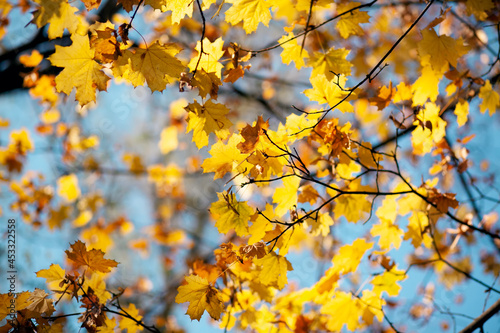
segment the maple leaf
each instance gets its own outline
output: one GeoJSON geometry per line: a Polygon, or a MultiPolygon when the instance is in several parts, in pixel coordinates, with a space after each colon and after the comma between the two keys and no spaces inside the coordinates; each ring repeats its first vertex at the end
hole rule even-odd
{"type": "Polygon", "coordinates": [[[244,246],[240,249],[240,253],[248,257],[256,257],[259,259],[263,258],[267,254],[266,247],[265,243],[263,241],[259,241],[259,242],[249,245],[244,246]]]}
{"type": "Polygon", "coordinates": [[[297,39],[289,40],[295,37],[292,31],[288,34],[281,37],[278,42],[282,46],[283,50],[281,54],[282,62],[288,65],[293,61],[297,70],[299,70],[306,65],[304,59],[310,58],[308,52],[305,50],[298,44],[297,39]]]}
{"type": "Polygon", "coordinates": [[[432,245],[432,240],[426,232],[426,230],[429,224],[429,221],[426,213],[419,211],[415,211],[408,220],[409,222],[407,227],[408,229],[404,236],[405,240],[411,239],[412,245],[416,248],[420,247],[422,243],[428,248],[432,245]]]}
{"type": "Polygon", "coordinates": [[[391,81],[388,87],[384,86],[380,88],[376,97],[370,98],[370,102],[375,105],[377,105],[378,110],[382,110],[390,104],[396,92],[396,89],[392,87],[392,83],[391,81]]]}
{"type": "Polygon", "coordinates": [[[269,204],[266,204],[266,209],[262,212],[256,212],[251,218],[252,224],[249,228],[250,237],[248,241],[249,244],[253,244],[258,242],[263,239],[267,232],[273,229],[273,224],[268,220],[273,220],[274,216],[273,206],[269,204]]]}
{"type": "Polygon", "coordinates": [[[97,327],[97,332],[100,333],[115,333],[116,322],[116,318],[111,318],[110,320],[107,316],[105,320],[103,326],[97,327]]]}
{"type": "Polygon", "coordinates": [[[500,105],[500,95],[496,91],[492,89],[492,86],[489,80],[486,80],[485,84],[481,87],[478,96],[483,100],[480,106],[481,114],[489,110],[490,116],[494,114],[500,105]]]}
{"type": "Polygon", "coordinates": [[[431,151],[435,143],[438,143],[445,135],[446,123],[447,122],[440,117],[440,109],[434,103],[425,103],[425,108],[420,111],[417,116],[414,125],[417,125],[415,129],[412,133],[412,146],[413,144],[415,154],[423,155],[431,151]]]}
{"type": "Polygon", "coordinates": [[[359,221],[366,213],[370,212],[371,206],[370,202],[365,195],[341,195],[336,201],[334,212],[336,219],[340,218],[340,216],[344,216],[350,222],[355,223],[359,221]]]}
{"type": "Polygon", "coordinates": [[[31,311],[41,314],[44,314],[50,316],[55,310],[52,299],[47,299],[48,294],[43,290],[36,288],[35,287],[35,291],[31,293],[30,297],[26,300],[31,303],[25,308],[31,311]]]}
{"type": "Polygon", "coordinates": [[[104,253],[100,250],[95,249],[87,250],[85,243],[78,240],[74,244],[70,244],[71,251],[67,250],[65,252],[68,258],[74,262],[78,267],[83,266],[87,266],[91,270],[106,273],[110,272],[110,267],[115,267],[119,264],[116,261],[108,259],[104,259],[104,253]]]}
{"type": "Polygon", "coordinates": [[[101,2],[101,0],[82,0],[88,12],[89,11],[93,9],[97,9],[99,6],[101,2]]]}
{"type": "Polygon", "coordinates": [[[207,145],[208,145],[208,134],[213,133],[220,139],[226,139],[229,134],[228,128],[233,124],[227,119],[226,115],[229,113],[229,109],[223,104],[215,103],[211,100],[208,100],[204,105],[200,105],[196,100],[185,108],[189,113],[187,120],[188,124],[186,132],[193,130],[193,141],[199,149],[207,145]]]}
{"type": "Polygon", "coordinates": [[[421,57],[428,55],[430,64],[434,70],[438,72],[447,70],[450,64],[454,67],[456,67],[458,58],[467,53],[468,49],[464,44],[463,39],[456,40],[450,37],[443,35],[438,36],[433,29],[427,29],[422,31],[423,39],[418,45],[418,51],[421,57]]]}
{"type": "MultiPolygon", "coordinates": [[[[341,16],[337,22],[336,26],[341,36],[345,39],[352,35],[364,35],[364,31],[359,24],[362,23],[369,23],[370,16],[365,12],[359,10],[355,10],[349,14],[341,16]]],[[[337,12],[340,14],[360,5],[362,4],[358,2],[351,2],[344,4],[339,4],[337,7],[337,12]]]]}
{"type": "Polygon", "coordinates": [[[0,321],[7,317],[11,312],[10,311],[13,299],[16,311],[19,311],[26,308],[30,303],[28,300],[32,293],[28,291],[24,292],[15,294],[14,293],[10,294],[11,293],[0,294],[0,321]]]}
{"type": "Polygon", "coordinates": [[[467,0],[466,3],[466,7],[468,15],[474,14],[473,15],[479,20],[484,20],[489,16],[486,12],[494,8],[495,6],[492,0],[467,0]]]}
{"type": "Polygon", "coordinates": [[[204,173],[215,172],[214,179],[221,178],[228,172],[231,172],[235,167],[235,169],[244,161],[248,154],[242,154],[236,145],[241,142],[241,135],[233,134],[225,145],[222,141],[219,141],[212,146],[209,152],[212,157],[208,158],[203,161],[202,167],[204,173]]]}
{"type": "Polygon", "coordinates": [[[350,245],[344,245],[339,249],[337,254],[333,257],[332,261],[333,265],[333,273],[338,274],[347,274],[351,272],[355,272],[364,255],[365,252],[373,247],[373,243],[369,243],[362,239],[357,239],[350,245]]]}
{"type": "Polygon", "coordinates": [[[254,259],[254,262],[258,265],[262,265],[262,268],[259,274],[259,281],[265,285],[269,285],[276,286],[279,290],[283,289],[287,282],[287,271],[294,270],[291,264],[284,256],[278,255],[274,252],[270,252],[265,256],[261,259],[254,259]]]}
{"type": "Polygon", "coordinates": [[[127,50],[118,59],[113,66],[113,72],[116,77],[120,77],[129,80],[134,87],[142,85],[146,82],[151,91],[161,91],[165,89],[167,84],[178,78],[186,67],[174,56],[182,50],[175,44],[162,44],[157,41],[154,44],[145,48],[136,48],[134,52],[127,50]]]}
{"type": "Polygon", "coordinates": [[[303,92],[311,101],[315,101],[321,104],[328,103],[329,107],[338,106],[336,108],[343,112],[353,112],[354,110],[352,106],[348,101],[352,99],[355,94],[353,94],[345,101],[339,105],[337,104],[347,96],[349,92],[345,89],[346,77],[342,75],[332,81],[328,80],[325,75],[320,74],[310,78],[310,81],[313,87],[312,89],[308,89],[303,92]]]}
{"type": "Polygon", "coordinates": [[[55,264],[51,264],[49,268],[50,269],[41,270],[35,273],[37,277],[45,278],[47,283],[52,290],[58,288],[56,289],[61,289],[61,283],[66,279],[65,276],[65,270],[60,267],[59,265],[55,264]]]}
{"type": "Polygon", "coordinates": [[[326,76],[327,80],[332,81],[332,80],[336,81],[339,75],[343,74],[343,75],[347,76],[351,75],[351,71],[352,63],[346,60],[346,58],[350,51],[343,48],[341,49],[336,49],[332,47],[325,53],[315,52],[308,62],[308,66],[313,68],[311,76],[314,76],[322,74],[326,76]]]}
{"type": "Polygon", "coordinates": [[[95,50],[95,60],[99,61],[102,63],[108,63],[116,60],[121,52],[116,37],[116,32],[113,28],[107,27],[102,30],[96,30],[94,34],[90,37],[90,44],[95,50]]]}
{"type": "MultiPolygon", "coordinates": [[[[143,331],[143,327],[138,325],[137,322],[131,319],[124,316],[120,316],[121,319],[119,323],[119,327],[122,331],[126,329],[128,333],[134,333],[138,332],[143,331]]],[[[131,303],[128,307],[124,307],[123,310],[129,315],[136,320],[140,322],[143,316],[139,315],[139,312],[136,307],[135,304],[131,303]]]]}
{"type": "Polygon", "coordinates": [[[224,310],[223,300],[218,290],[211,286],[205,278],[202,278],[196,275],[190,275],[185,278],[187,284],[178,287],[178,294],[175,299],[176,303],[190,302],[186,313],[190,316],[191,320],[195,319],[199,321],[205,309],[213,319],[218,320],[220,319],[221,314],[224,310]]]}
{"type": "Polygon", "coordinates": [[[206,73],[204,69],[199,69],[196,74],[196,75],[190,82],[193,87],[198,87],[200,97],[205,98],[209,94],[212,99],[216,100],[218,96],[218,92],[219,88],[222,84],[220,79],[215,72],[206,73]]]}
{"type": "Polygon", "coordinates": [[[398,250],[402,242],[402,238],[404,233],[397,225],[388,220],[382,220],[380,223],[373,226],[370,231],[371,235],[375,237],[380,236],[379,242],[378,243],[379,247],[383,250],[389,250],[392,246],[398,250]]]}
{"type": "Polygon", "coordinates": [[[254,32],[257,28],[258,24],[261,23],[267,27],[271,17],[270,8],[272,5],[272,1],[262,0],[226,0],[227,3],[231,3],[233,5],[225,12],[226,21],[233,25],[237,24],[241,21],[243,21],[243,28],[247,34],[254,32]]]}
{"type": "Polygon", "coordinates": [[[80,17],[74,13],[78,11],[78,9],[72,6],[65,0],[35,0],[35,2],[41,6],[33,14],[33,18],[32,22],[36,24],[38,28],[41,28],[50,22],[50,25],[47,31],[49,39],[52,39],[62,37],[65,29],[67,29],[72,34],[77,30],[78,26],[82,21],[80,17]]]}
{"type": "Polygon", "coordinates": [[[442,74],[435,72],[429,64],[425,64],[422,69],[422,74],[415,82],[412,86],[411,90],[413,94],[413,102],[412,106],[422,105],[429,99],[433,102],[436,100],[439,93],[438,85],[441,78],[442,74]]]}
{"type": "Polygon", "coordinates": [[[219,232],[225,234],[231,230],[234,230],[240,236],[248,235],[248,223],[253,212],[246,202],[238,201],[234,193],[226,193],[218,193],[218,201],[213,203],[210,208],[210,211],[216,221],[215,226],[218,228],[219,232]]]}
{"type": "Polygon", "coordinates": [[[212,43],[206,37],[203,40],[203,50],[204,52],[201,56],[201,58],[198,65],[199,53],[200,55],[201,49],[201,43],[199,40],[195,49],[198,53],[198,55],[193,57],[189,63],[188,66],[190,70],[194,71],[198,63],[197,69],[202,69],[207,73],[214,73],[221,80],[221,71],[224,66],[218,61],[224,55],[223,46],[224,42],[221,37],[220,37],[212,43]]]}
{"type": "Polygon", "coordinates": [[[101,71],[103,67],[94,60],[95,50],[90,48],[89,40],[88,36],[81,36],[77,34],[71,35],[72,45],[67,47],[62,47],[56,44],[55,53],[48,58],[54,66],[61,67],[65,67],[57,76],[55,80],[57,90],[69,95],[74,88],[76,88],[76,100],[79,101],[80,105],[84,105],[96,100],[96,88],[101,91],[107,89],[107,82],[110,78],[101,71]]]}
{"type": "Polygon", "coordinates": [[[273,196],[273,202],[278,204],[276,207],[275,212],[276,216],[281,217],[287,213],[289,209],[293,206],[297,204],[298,194],[298,190],[300,182],[300,178],[298,177],[291,176],[289,177],[283,178],[283,183],[284,187],[277,188],[273,196]]]}
{"type": "Polygon", "coordinates": [[[264,131],[269,128],[269,122],[268,120],[264,122],[262,116],[258,116],[258,118],[254,126],[250,126],[248,123],[240,132],[241,136],[243,137],[245,141],[238,144],[237,146],[239,150],[243,153],[248,153],[252,152],[255,148],[255,146],[259,140],[260,136],[264,134],[264,131]]]}
{"type": "Polygon", "coordinates": [[[406,279],[407,277],[403,270],[398,270],[395,266],[389,271],[385,271],[381,274],[374,277],[371,282],[373,286],[373,292],[380,296],[384,291],[390,296],[394,297],[398,295],[402,287],[397,283],[406,279]]]}
{"type": "Polygon", "coordinates": [[[330,300],[325,303],[319,311],[323,314],[329,315],[326,325],[329,331],[341,331],[343,326],[346,325],[348,330],[354,331],[358,328],[359,322],[359,317],[362,315],[360,303],[356,298],[352,298],[351,294],[341,291],[337,291],[330,300]]]}

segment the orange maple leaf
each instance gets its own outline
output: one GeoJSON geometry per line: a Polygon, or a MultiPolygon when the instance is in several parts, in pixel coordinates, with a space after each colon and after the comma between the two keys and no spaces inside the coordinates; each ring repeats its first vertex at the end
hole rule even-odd
{"type": "Polygon", "coordinates": [[[104,254],[101,250],[93,249],[87,251],[85,243],[78,240],[74,244],[70,244],[72,251],[67,250],[65,251],[69,259],[76,263],[77,267],[84,266],[88,266],[89,270],[98,271],[104,273],[110,272],[110,267],[115,267],[119,264],[116,261],[108,259],[103,258],[104,254]]]}

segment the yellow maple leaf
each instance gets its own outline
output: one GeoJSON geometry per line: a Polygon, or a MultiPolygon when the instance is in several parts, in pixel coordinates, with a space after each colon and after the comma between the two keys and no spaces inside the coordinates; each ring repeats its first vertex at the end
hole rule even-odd
{"type": "MultiPolygon", "coordinates": [[[[199,61],[198,69],[203,69],[207,73],[215,73],[218,78],[221,79],[221,70],[224,66],[218,61],[224,55],[223,46],[224,42],[220,36],[219,38],[212,43],[207,37],[203,41],[203,50],[204,52],[201,56],[200,63],[199,61]]],[[[199,40],[195,49],[198,53],[198,55],[194,56],[189,63],[188,66],[190,70],[194,71],[198,62],[199,55],[201,51],[201,44],[199,40]]]]}
{"type": "MultiPolygon", "coordinates": [[[[20,293],[10,293],[0,294],[0,322],[10,314],[11,305],[13,300],[15,308],[18,311],[26,308],[29,304],[28,299],[31,295],[31,292],[27,291],[20,293]]],[[[3,329],[6,326],[2,326],[3,329]]]]}
{"type": "Polygon", "coordinates": [[[320,235],[324,237],[328,235],[330,232],[330,227],[335,223],[330,215],[331,214],[326,213],[324,214],[319,214],[318,218],[316,219],[309,219],[306,221],[306,225],[312,227],[311,232],[312,236],[316,236],[320,235]]]}
{"type": "Polygon", "coordinates": [[[287,65],[293,61],[297,70],[299,70],[306,65],[304,59],[309,58],[308,52],[299,45],[296,38],[290,41],[285,43],[283,42],[295,37],[292,31],[288,34],[281,37],[278,41],[278,43],[284,43],[281,46],[283,50],[281,54],[282,62],[287,65]]]}
{"type": "Polygon", "coordinates": [[[336,49],[333,47],[326,52],[328,53],[315,52],[308,62],[308,66],[313,67],[312,73],[312,77],[321,74],[326,76],[327,80],[331,81],[333,80],[336,82],[338,75],[342,74],[346,76],[351,75],[351,71],[352,63],[345,59],[350,52],[350,51],[343,48],[341,49],[336,49]]]}
{"type": "Polygon", "coordinates": [[[65,270],[61,268],[58,264],[51,264],[49,269],[41,270],[36,272],[36,276],[41,278],[45,278],[48,286],[52,291],[63,291],[65,288],[60,286],[60,283],[65,280],[65,270]]]}
{"type": "Polygon", "coordinates": [[[407,227],[408,229],[404,236],[405,240],[411,239],[411,242],[414,247],[417,248],[423,243],[426,247],[430,248],[432,245],[432,240],[428,233],[425,232],[429,224],[428,218],[425,212],[418,211],[414,211],[412,215],[408,219],[409,222],[407,227]]]}
{"type": "Polygon", "coordinates": [[[402,287],[397,283],[406,279],[407,277],[403,270],[398,270],[395,265],[390,271],[385,271],[381,274],[374,277],[371,282],[373,286],[373,292],[380,296],[385,292],[390,296],[397,297],[402,287]]]}
{"type": "Polygon", "coordinates": [[[388,220],[381,220],[380,222],[372,227],[370,232],[373,237],[381,236],[378,242],[379,247],[383,250],[389,250],[392,246],[398,250],[402,242],[402,238],[404,233],[397,225],[392,222],[388,220]]]}
{"type": "Polygon", "coordinates": [[[279,290],[283,289],[287,282],[287,271],[292,271],[293,269],[291,264],[284,256],[278,255],[274,252],[270,252],[265,256],[261,259],[254,259],[254,262],[258,265],[262,265],[262,269],[259,273],[259,282],[265,285],[272,286],[276,286],[279,290]]]}
{"type": "Polygon", "coordinates": [[[457,117],[457,123],[459,127],[461,127],[467,122],[469,111],[469,103],[465,100],[461,99],[460,98],[455,107],[454,113],[457,117]]]}
{"type": "Polygon", "coordinates": [[[243,140],[240,134],[232,134],[226,145],[221,141],[216,142],[211,148],[209,152],[211,157],[204,160],[202,164],[203,171],[204,173],[215,172],[214,179],[222,178],[226,173],[238,169],[238,168],[248,155],[249,154],[242,154],[236,146],[243,140]]]}
{"type": "Polygon", "coordinates": [[[67,29],[72,34],[77,30],[78,26],[82,21],[80,17],[74,13],[78,11],[78,9],[70,5],[68,1],[64,0],[35,0],[35,2],[41,6],[33,14],[34,16],[32,22],[36,24],[39,29],[49,23],[50,25],[47,32],[49,39],[52,39],[62,37],[65,29],[67,29]]]}
{"type": "Polygon", "coordinates": [[[479,97],[483,100],[480,106],[481,113],[485,113],[488,109],[490,116],[494,114],[496,110],[500,105],[500,97],[498,93],[493,89],[491,84],[489,80],[486,80],[485,84],[480,88],[479,97]]]}
{"type": "Polygon", "coordinates": [[[100,333],[115,333],[116,322],[116,318],[111,318],[106,317],[104,324],[104,325],[97,327],[97,332],[100,333]]]}
{"type": "Polygon", "coordinates": [[[420,111],[417,116],[417,120],[413,123],[416,127],[412,134],[412,143],[414,150],[414,154],[423,155],[431,151],[435,143],[438,143],[445,135],[446,126],[447,122],[440,117],[440,110],[438,106],[430,102],[425,104],[425,108],[420,111]]]}
{"type": "Polygon", "coordinates": [[[218,228],[219,232],[225,234],[231,230],[235,230],[236,234],[240,236],[248,235],[248,223],[253,212],[252,208],[245,202],[237,200],[235,194],[225,192],[223,193],[218,193],[218,201],[213,203],[210,208],[210,211],[213,217],[216,221],[215,226],[218,228]]]}
{"type": "MultiPolygon", "coordinates": [[[[119,327],[121,331],[126,330],[127,330],[127,333],[134,333],[138,332],[143,331],[143,327],[138,325],[136,321],[133,320],[123,316],[120,316],[120,320],[119,327]]],[[[135,319],[140,322],[142,318],[142,316],[138,314],[140,313],[136,307],[132,302],[128,307],[124,307],[123,310],[128,314],[135,319]]]]}
{"type": "Polygon", "coordinates": [[[74,262],[78,266],[87,266],[91,270],[106,273],[110,272],[110,268],[115,267],[119,264],[116,261],[108,259],[104,259],[104,253],[100,250],[95,249],[87,250],[85,243],[78,240],[74,244],[70,244],[71,251],[67,250],[65,252],[68,258],[74,262]]]}
{"type": "Polygon", "coordinates": [[[362,314],[362,308],[359,304],[360,302],[357,298],[353,298],[351,294],[342,291],[338,291],[321,307],[320,311],[322,314],[329,315],[326,324],[329,331],[336,332],[342,331],[342,327],[346,325],[348,330],[355,331],[359,325],[359,318],[362,314]]]}
{"type": "Polygon", "coordinates": [[[129,50],[125,51],[122,56],[118,58],[113,67],[113,72],[116,77],[120,77],[130,81],[134,87],[142,85],[146,82],[151,91],[161,91],[165,89],[167,84],[179,78],[181,73],[185,70],[185,66],[174,56],[182,50],[175,44],[162,44],[157,41],[154,44],[146,48],[138,48],[133,52],[129,50]]]}
{"type": "Polygon", "coordinates": [[[267,231],[273,230],[273,224],[268,221],[274,219],[274,213],[273,206],[267,202],[265,211],[262,212],[262,214],[256,213],[252,216],[251,220],[252,224],[249,228],[250,237],[247,244],[253,244],[258,242],[263,239],[267,231]]]}
{"type": "Polygon", "coordinates": [[[224,311],[223,299],[218,290],[211,286],[206,279],[196,275],[191,274],[185,278],[187,284],[178,287],[178,294],[175,299],[176,303],[190,302],[186,313],[190,316],[191,320],[195,319],[199,321],[205,309],[214,320],[219,320],[222,312],[224,311]]]}
{"type": "Polygon", "coordinates": [[[226,0],[226,3],[231,3],[232,7],[227,10],[225,14],[225,20],[234,26],[243,20],[243,28],[247,34],[254,32],[257,28],[258,24],[261,23],[267,27],[271,17],[270,6],[271,8],[273,2],[264,0],[226,0]]]}
{"type": "Polygon", "coordinates": [[[438,86],[442,75],[433,70],[430,64],[425,64],[422,69],[422,74],[415,82],[412,86],[413,100],[412,106],[423,105],[429,98],[433,103],[439,94],[438,86]]]}
{"type": "Polygon", "coordinates": [[[164,9],[173,11],[171,17],[172,23],[177,24],[187,15],[188,17],[192,17],[194,2],[193,0],[168,0],[164,9]]]}
{"type": "Polygon", "coordinates": [[[369,243],[364,240],[360,238],[355,240],[351,245],[345,245],[340,248],[337,253],[332,259],[333,266],[331,274],[346,274],[356,271],[363,257],[365,252],[373,247],[373,243],[369,243]]]}
{"type": "Polygon", "coordinates": [[[281,217],[287,213],[293,206],[297,204],[298,194],[298,190],[300,183],[300,177],[291,176],[283,179],[283,183],[284,187],[277,188],[273,196],[273,202],[278,204],[276,207],[275,212],[276,216],[281,217]]]}
{"type": "Polygon", "coordinates": [[[360,299],[359,305],[363,308],[362,318],[366,324],[371,325],[375,316],[379,322],[382,322],[384,318],[384,313],[381,308],[386,304],[386,301],[372,291],[368,290],[363,290],[362,295],[360,299]]]}
{"type": "Polygon", "coordinates": [[[58,195],[64,199],[69,202],[73,202],[79,197],[81,193],[78,184],[78,178],[73,173],[69,175],[60,177],[57,182],[57,191],[58,195]]]}
{"type": "Polygon", "coordinates": [[[467,0],[466,3],[467,14],[469,15],[473,14],[478,20],[484,20],[489,16],[486,12],[495,7],[493,1],[491,0],[467,0]]]}
{"type": "Polygon", "coordinates": [[[106,289],[106,284],[103,278],[104,274],[100,273],[93,273],[90,278],[91,279],[86,278],[82,287],[79,292],[79,294],[83,295],[83,290],[87,291],[89,287],[93,290],[95,294],[99,299],[99,304],[105,304],[109,300],[111,300],[112,296],[106,289]]]}
{"type": "Polygon", "coordinates": [[[69,95],[74,88],[76,88],[76,100],[79,101],[80,105],[84,105],[96,100],[96,88],[101,91],[107,89],[107,82],[110,78],[101,71],[103,67],[94,60],[95,50],[90,48],[88,35],[82,36],[74,33],[71,37],[73,42],[71,46],[63,47],[56,45],[54,54],[49,57],[52,65],[65,68],[57,76],[55,80],[57,90],[69,95]]]}
{"type": "Polygon", "coordinates": [[[229,113],[229,109],[223,104],[215,103],[211,100],[208,100],[204,105],[200,105],[196,100],[185,108],[189,113],[187,120],[188,124],[186,132],[193,130],[193,141],[199,149],[208,145],[208,135],[214,132],[219,139],[226,139],[229,134],[228,128],[233,124],[227,119],[226,115],[229,113]]]}
{"type": "MultiPolygon", "coordinates": [[[[325,75],[320,74],[320,75],[311,76],[310,81],[313,87],[312,89],[308,89],[303,92],[311,101],[315,101],[321,104],[327,103],[331,108],[348,95],[348,91],[345,89],[346,77],[342,75],[332,81],[328,80],[325,75]]],[[[336,108],[343,112],[353,112],[354,110],[351,104],[348,101],[356,94],[351,94],[350,98],[339,105],[336,108]]]]}
{"type": "MultiPolygon", "coordinates": [[[[359,24],[362,23],[369,23],[370,16],[365,12],[358,10],[356,10],[348,14],[341,16],[337,22],[336,26],[341,36],[345,39],[352,35],[357,35],[361,36],[365,33],[359,24]]],[[[341,14],[362,4],[358,2],[349,2],[345,4],[339,4],[337,8],[337,13],[341,14]]]]}
{"type": "Polygon", "coordinates": [[[336,204],[334,209],[334,213],[337,220],[340,216],[344,216],[350,222],[355,223],[359,221],[364,215],[370,211],[371,207],[370,201],[366,195],[347,195],[349,194],[340,196],[336,201],[335,200],[336,204]]]}
{"type": "Polygon", "coordinates": [[[429,62],[433,69],[438,72],[445,71],[449,68],[449,64],[456,68],[458,58],[467,53],[468,49],[464,44],[462,39],[455,40],[454,38],[444,35],[438,36],[436,32],[432,29],[424,29],[422,33],[423,38],[418,45],[418,51],[421,57],[429,56],[429,62]]]}

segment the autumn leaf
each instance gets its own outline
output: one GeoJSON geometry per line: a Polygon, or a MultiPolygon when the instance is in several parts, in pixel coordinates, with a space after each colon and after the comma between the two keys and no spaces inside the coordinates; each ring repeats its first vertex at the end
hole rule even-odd
{"type": "MultiPolygon", "coordinates": [[[[368,23],[370,16],[366,12],[358,10],[353,10],[350,14],[341,16],[337,22],[336,26],[341,36],[345,39],[352,35],[363,35],[364,33],[363,29],[361,28],[359,24],[364,23],[368,23]]],[[[348,2],[350,3],[342,4],[337,6],[337,12],[340,14],[348,11],[355,7],[356,7],[362,4],[358,2],[348,2]]]]}
{"type": "Polygon", "coordinates": [[[220,233],[226,234],[231,230],[235,231],[237,235],[241,236],[248,235],[248,223],[253,212],[246,202],[238,201],[234,193],[229,193],[225,192],[223,193],[218,193],[218,201],[213,203],[210,208],[210,211],[213,217],[216,221],[215,225],[218,229],[220,233]]]}
{"type": "Polygon", "coordinates": [[[343,75],[347,76],[351,75],[351,71],[352,63],[345,59],[351,51],[344,49],[336,49],[332,47],[325,53],[315,52],[308,62],[308,66],[313,68],[312,72],[312,76],[323,75],[330,81],[334,81],[338,80],[338,75],[343,75]]]}
{"type": "Polygon", "coordinates": [[[32,22],[36,24],[38,28],[41,28],[47,24],[50,24],[47,32],[50,39],[61,37],[66,29],[73,34],[77,29],[78,25],[83,23],[80,17],[74,13],[78,11],[78,8],[71,6],[66,0],[36,0],[35,2],[40,6],[33,14],[33,18],[32,22]]]}
{"type": "Polygon", "coordinates": [[[199,320],[204,312],[206,310],[213,319],[218,320],[220,319],[221,314],[224,310],[222,298],[218,290],[211,286],[206,279],[200,277],[195,275],[190,275],[185,278],[187,284],[178,287],[178,294],[175,299],[176,303],[190,302],[186,313],[190,316],[191,320],[199,320]]]}
{"type": "Polygon", "coordinates": [[[394,297],[398,295],[402,287],[397,283],[406,279],[407,277],[403,270],[398,270],[395,266],[389,271],[385,271],[381,274],[374,277],[371,282],[373,286],[373,292],[380,296],[384,291],[388,295],[394,297]]]}
{"type": "Polygon", "coordinates": [[[300,178],[292,176],[288,176],[290,177],[283,178],[283,183],[284,187],[277,188],[273,196],[273,202],[278,204],[275,209],[276,216],[280,217],[286,214],[292,206],[297,204],[298,196],[298,190],[300,182],[300,178]]]}
{"type": "Polygon", "coordinates": [[[175,44],[162,44],[158,41],[146,48],[136,48],[134,52],[127,50],[118,59],[113,66],[113,73],[115,77],[121,77],[128,80],[135,87],[142,85],[146,82],[151,91],[161,91],[165,89],[167,84],[172,82],[180,78],[180,74],[184,71],[185,67],[180,60],[174,56],[182,50],[175,44]]]}
{"type": "Polygon", "coordinates": [[[444,35],[438,36],[434,30],[435,29],[427,29],[422,31],[423,39],[418,45],[418,51],[421,57],[429,56],[429,60],[430,64],[435,71],[439,72],[448,70],[449,65],[456,67],[458,58],[467,53],[468,49],[464,44],[463,39],[456,40],[450,37],[444,35]]]}
{"type": "Polygon", "coordinates": [[[259,265],[262,265],[262,268],[259,274],[259,278],[260,282],[266,285],[271,285],[276,286],[279,290],[283,289],[287,282],[287,271],[293,270],[291,263],[283,256],[277,255],[272,251],[265,256],[261,259],[254,259],[254,262],[259,265]]]}
{"type": "Polygon", "coordinates": [[[96,89],[101,91],[107,89],[107,82],[110,78],[102,71],[103,67],[94,60],[95,50],[90,48],[89,39],[86,35],[82,36],[74,33],[70,38],[73,42],[71,46],[63,47],[56,45],[54,54],[49,57],[52,65],[65,68],[57,76],[55,80],[57,90],[69,95],[74,87],[76,90],[75,98],[82,106],[96,100],[96,89]]]}
{"type": "Polygon", "coordinates": [[[261,135],[264,135],[264,131],[269,128],[269,121],[264,121],[262,117],[263,116],[259,116],[254,126],[247,125],[239,132],[245,141],[238,144],[237,147],[242,153],[250,153],[254,150],[257,143],[261,135]]]}
{"type": "MultiPolygon", "coordinates": [[[[120,330],[127,330],[127,333],[134,333],[138,332],[143,331],[143,327],[139,326],[137,322],[127,317],[123,316],[124,317],[120,317],[119,326],[120,330]]],[[[131,303],[131,304],[123,309],[128,315],[139,322],[141,321],[142,317],[139,313],[138,309],[136,308],[135,304],[131,303]]]]}
{"type": "Polygon", "coordinates": [[[204,173],[211,172],[215,172],[214,179],[221,178],[227,173],[233,171],[233,168],[237,168],[245,159],[247,155],[241,153],[237,146],[241,141],[242,139],[240,135],[233,134],[225,145],[222,141],[216,142],[209,151],[211,157],[204,160],[202,167],[204,173]]]}
{"type": "Polygon", "coordinates": [[[292,39],[296,36],[291,31],[289,34],[281,37],[278,42],[282,46],[283,50],[281,54],[282,62],[288,65],[293,61],[297,70],[299,70],[305,66],[305,59],[309,58],[309,53],[305,50],[298,44],[297,39],[292,39]]]}
{"type": "Polygon", "coordinates": [[[55,310],[52,299],[47,299],[48,294],[43,290],[36,288],[35,287],[35,291],[31,293],[31,294],[27,301],[31,303],[25,308],[31,311],[41,314],[44,314],[50,316],[55,310]]]}
{"type": "Polygon", "coordinates": [[[83,266],[87,266],[90,270],[99,272],[106,273],[110,272],[110,268],[115,267],[119,264],[116,261],[108,259],[104,259],[104,254],[101,250],[93,249],[88,251],[85,244],[81,241],[77,241],[73,244],[70,243],[71,251],[67,250],[65,252],[68,258],[74,262],[78,267],[83,266]]]}
{"type": "Polygon", "coordinates": [[[233,125],[227,118],[227,114],[229,113],[229,109],[224,104],[215,103],[211,100],[208,100],[205,104],[201,105],[196,101],[190,104],[185,108],[188,112],[188,116],[187,120],[188,124],[186,132],[193,131],[193,141],[199,149],[207,145],[208,145],[208,137],[210,133],[215,133],[219,139],[225,139],[229,136],[229,132],[228,128],[233,125]]]}
{"type": "Polygon", "coordinates": [[[254,32],[257,28],[258,24],[261,23],[267,27],[271,17],[270,8],[272,4],[269,0],[226,0],[226,3],[230,3],[233,5],[225,12],[226,21],[233,25],[243,21],[243,28],[247,34],[254,32]]]}
{"type": "Polygon", "coordinates": [[[479,96],[482,100],[480,107],[481,113],[485,113],[489,109],[489,116],[493,115],[496,111],[499,106],[500,108],[500,97],[499,93],[492,89],[492,86],[489,80],[486,80],[485,84],[481,87],[479,92],[479,96]]]}
{"type": "MultiPolygon", "coordinates": [[[[315,75],[317,76],[312,76],[310,80],[313,87],[312,89],[308,89],[303,92],[311,101],[315,101],[321,104],[327,103],[331,107],[336,106],[336,108],[343,112],[353,112],[354,110],[352,106],[347,100],[338,105],[343,99],[347,97],[349,93],[345,86],[347,80],[345,76],[341,75],[331,81],[328,80],[325,75],[315,75]]],[[[354,97],[353,93],[350,97],[354,97]]]]}
{"type": "Polygon", "coordinates": [[[199,40],[195,49],[198,53],[198,55],[192,58],[188,65],[189,69],[193,71],[197,68],[198,69],[203,69],[207,73],[214,73],[221,80],[221,70],[224,66],[218,61],[224,55],[223,46],[224,42],[221,36],[212,43],[206,37],[203,41],[203,49],[204,53],[201,54],[201,58],[198,64],[199,55],[201,52],[201,43],[199,40]]]}

